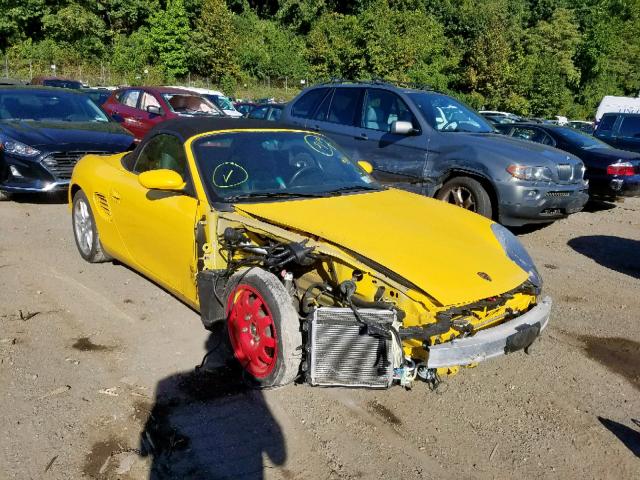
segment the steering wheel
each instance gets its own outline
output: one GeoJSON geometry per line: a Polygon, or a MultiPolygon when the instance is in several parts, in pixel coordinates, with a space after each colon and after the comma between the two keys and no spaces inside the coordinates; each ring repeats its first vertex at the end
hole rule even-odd
{"type": "Polygon", "coordinates": [[[295,184],[298,179],[304,174],[308,172],[315,171],[322,173],[322,171],[318,166],[314,165],[308,165],[310,166],[305,166],[300,169],[293,174],[288,183],[290,186],[295,184]]]}
{"type": "Polygon", "coordinates": [[[455,130],[458,126],[458,122],[454,120],[455,121],[450,121],[445,123],[440,130],[441,131],[455,130]],[[448,128],[451,127],[453,128],[448,128]]]}

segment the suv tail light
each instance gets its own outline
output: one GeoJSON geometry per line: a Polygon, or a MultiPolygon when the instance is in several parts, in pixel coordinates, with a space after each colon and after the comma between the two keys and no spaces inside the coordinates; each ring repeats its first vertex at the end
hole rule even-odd
{"type": "Polygon", "coordinates": [[[620,163],[612,164],[607,167],[607,174],[609,175],[630,176],[635,175],[635,168],[631,163],[627,162],[620,163]]]}

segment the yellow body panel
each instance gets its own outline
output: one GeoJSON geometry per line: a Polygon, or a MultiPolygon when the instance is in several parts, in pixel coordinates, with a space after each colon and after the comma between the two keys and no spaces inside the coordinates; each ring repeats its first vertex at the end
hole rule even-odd
{"type": "Polygon", "coordinates": [[[255,204],[236,205],[237,209],[270,222],[314,235],[366,257],[405,278],[444,305],[468,303],[506,292],[527,280],[527,274],[506,256],[501,246],[491,232],[490,221],[480,216],[442,202],[399,190],[390,189],[382,192],[355,194],[325,198],[255,204]],[[490,282],[477,273],[482,271],[490,276],[490,282]]]}

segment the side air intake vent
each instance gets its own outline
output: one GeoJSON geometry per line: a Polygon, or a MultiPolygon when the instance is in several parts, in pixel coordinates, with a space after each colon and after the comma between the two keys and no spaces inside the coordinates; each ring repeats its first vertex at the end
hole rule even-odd
{"type": "Polygon", "coordinates": [[[107,200],[106,196],[101,193],[96,192],[94,195],[95,197],[95,202],[98,207],[100,211],[104,216],[109,217],[111,216],[110,207],[107,200]]]}

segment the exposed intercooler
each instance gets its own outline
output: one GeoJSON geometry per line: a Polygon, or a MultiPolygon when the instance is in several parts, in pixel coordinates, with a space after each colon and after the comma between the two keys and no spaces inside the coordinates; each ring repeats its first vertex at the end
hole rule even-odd
{"type": "Polygon", "coordinates": [[[311,313],[308,323],[308,365],[307,380],[313,386],[334,386],[380,388],[388,388],[392,385],[394,368],[393,361],[393,337],[374,334],[366,324],[379,324],[387,329],[395,321],[396,313],[390,310],[368,309],[358,309],[361,322],[350,308],[337,308],[321,307],[311,313]]]}

